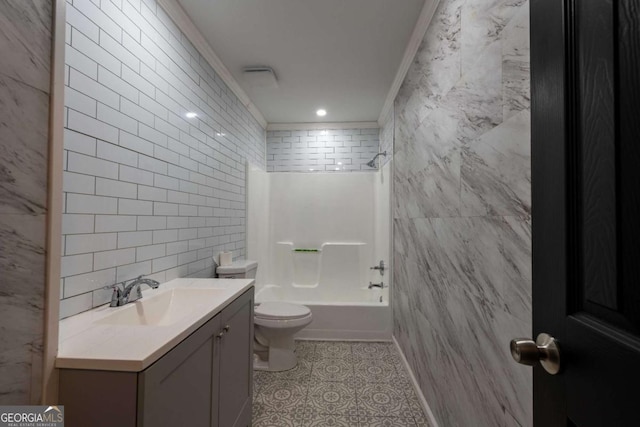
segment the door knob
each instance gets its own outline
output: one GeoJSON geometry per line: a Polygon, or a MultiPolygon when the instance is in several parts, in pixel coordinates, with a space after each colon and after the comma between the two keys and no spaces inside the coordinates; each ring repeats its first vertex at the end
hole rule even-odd
{"type": "Polygon", "coordinates": [[[532,366],[539,362],[542,366],[549,374],[554,375],[560,371],[560,352],[556,339],[545,333],[540,333],[535,341],[524,338],[511,339],[510,346],[511,355],[516,362],[526,365],[532,366]]]}

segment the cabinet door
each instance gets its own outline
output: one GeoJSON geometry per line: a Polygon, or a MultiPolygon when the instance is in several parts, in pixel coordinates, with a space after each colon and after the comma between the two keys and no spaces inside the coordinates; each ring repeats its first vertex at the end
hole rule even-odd
{"type": "Polygon", "coordinates": [[[219,330],[219,316],[216,316],[179,344],[168,353],[139,375],[138,400],[139,404],[138,417],[138,426],[149,427],[171,427],[187,425],[191,427],[209,427],[213,424],[212,415],[214,360],[217,345],[215,335],[219,330]]]}
{"type": "Polygon", "coordinates": [[[224,332],[223,337],[218,340],[220,346],[219,359],[219,427],[245,427],[251,425],[253,366],[253,289],[246,292],[221,312],[220,319],[220,326],[224,332]]]}

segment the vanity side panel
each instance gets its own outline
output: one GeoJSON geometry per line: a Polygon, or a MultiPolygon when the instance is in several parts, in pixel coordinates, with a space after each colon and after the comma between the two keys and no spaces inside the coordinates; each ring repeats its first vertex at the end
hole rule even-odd
{"type": "Polygon", "coordinates": [[[253,328],[254,290],[252,287],[222,311],[220,315],[220,327],[224,330],[225,326],[229,328],[219,340],[219,354],[220,359],[218,380],[219,384],[219,427],[245,427],[251,425],[252,404],[253,368],[253,328]]]}
{"type": "Polygon", "coordinates": [[[137,372],[123,372],[65,369],[61,369],[59,379],[59,403],[65,406],[65,426],[70,427],[84,427],[88,426],[97,427],[136,427],[137,397],[137,372]]]}

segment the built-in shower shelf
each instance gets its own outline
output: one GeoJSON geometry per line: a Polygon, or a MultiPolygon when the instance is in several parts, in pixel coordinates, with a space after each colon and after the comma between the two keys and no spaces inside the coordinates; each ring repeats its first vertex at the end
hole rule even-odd
{"type": "Polygon", "coordinates": [[[367,244],[363,242],[324,242],[322,246],[328,245],[337,246],[363,246],[367,244]]]}
{"type": "Polygon", "coordinates": [[[279,245],[290,246],[292,252],[299,253],[321,253],[325,246],[363,246],[367,244],[363,242],[323,242],[320,248],[299,247],[301,248],[294,247],[294,242],[282,241],[279,242],[275,242],[279,245]]]}

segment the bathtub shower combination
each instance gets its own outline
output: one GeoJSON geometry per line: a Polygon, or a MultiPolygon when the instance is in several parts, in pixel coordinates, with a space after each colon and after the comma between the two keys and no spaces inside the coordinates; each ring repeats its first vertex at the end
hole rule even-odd
{"type": "MultiPolygon", "coordinates": [[[[369,286],[370,267],[363,255],[367,252],[365,243],[323,243],[318,249],[298,248],[291,242],[278,242],[274,255],[278,266],[278,284],[267,284],[259,288],[256,297],[256,302],[275,301],[284,301],[297,303],[309,307],[313,314],[313,320],[310,325],[298,333],[298,337],[322,339],[389,339],[389,310],[388,287],[381,288],[369,286]]],[[[380,276],[383,283],[385,276],[380,276]]]]}
{"type": "Polygon", "coordinates": [[[249,200],[258,200],[248,206],[248,258],[257,260],[259,265],[256,289],[256,303],[277,301],[295,303],[309,307],[313,316],[311,323],[296,334],[297,338],[314,339],[366,340],[389,340],[391,336],[391,316],[389,300],[390,273],[372,269],[382,261],[388,264],[390,235],[389,212],[389,165],[378,172],[365,173],[308,174],[302,173],[266,173],[254,170],[248,172],[249,200]]]}

